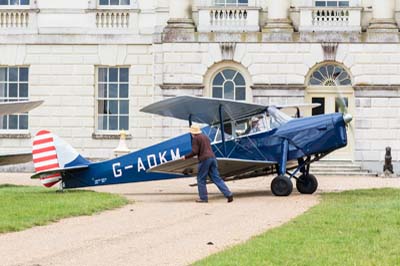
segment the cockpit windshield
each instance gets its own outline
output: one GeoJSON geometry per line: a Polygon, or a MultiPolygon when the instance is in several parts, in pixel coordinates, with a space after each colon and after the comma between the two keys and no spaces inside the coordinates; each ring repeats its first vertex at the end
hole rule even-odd
{"type": "Polygon", "coordinates": [[[293,119],[293,118],[286,114],[280,111],[275,107],[271,106],[273,107],[268,107],[268,112],[270,116],[271,120],[271,124],[270,122],[271,128],[275,128],[283,125],[293,119]]]}

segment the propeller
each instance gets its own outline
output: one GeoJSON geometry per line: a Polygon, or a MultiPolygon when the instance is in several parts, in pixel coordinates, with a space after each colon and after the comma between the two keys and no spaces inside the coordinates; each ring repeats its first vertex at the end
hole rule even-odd
{"type": "Polygon", "coordinates": [[[335,86],[336,92],[338,96],[335,100],[338,105],[338,107],[339,111],[343,114],[343,118],[346,125],[349,129],[353,137],[353,140],[355,140],[353,124],[352,126],[351,121],[353,120],[353,116],[349,113],[348,108],[348,103],[347,98],[344,97],[340,91],[337,86],[335,86]]]}

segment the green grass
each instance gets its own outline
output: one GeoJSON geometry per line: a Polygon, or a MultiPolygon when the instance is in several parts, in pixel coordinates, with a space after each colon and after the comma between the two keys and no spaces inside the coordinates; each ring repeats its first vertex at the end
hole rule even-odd
{"type": "Polygon", "coordinates": [[[269,231],[242,244],[231,248],[225,251],[211,256],[194,264],[195,265],[216,265],[220,266],[227,265],[255,265],[302,265],[306,266],[337,265],[356,265],[365,266],[380,265],[385,266],[400,265],[400,190],[390,189],[366,190],[324,194],[320,204],[299,217],[280,227],[269,231]]]}
{"type": "Polygon", "coordinates": [[[128,200],[118,195],[106,193],[99,193],[90,191],[70,190],[63,192],[56,192],[56,190],[37,187],[6,185],[0,185],[0,233],[18,231],[38,225],[43,225],[68,217],[84,215],[90,215],[108,209],[112,209],[126,204],[128,200]]]}

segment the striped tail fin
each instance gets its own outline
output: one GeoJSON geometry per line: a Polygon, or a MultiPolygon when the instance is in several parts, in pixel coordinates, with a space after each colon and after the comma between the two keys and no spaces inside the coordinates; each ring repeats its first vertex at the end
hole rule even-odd
{"type": "MultiPolygon", "coordinates": [[[[69,145],[57,136],[46,130],[40,130],[35,136],[33,140],[32,151],[35,173],[50,171],[56,169],[61,169],[65,167],[71,167],[79,165],[88,165],[90,162],[84,158],[69,145]]],[[[53,173],[46,175],[41,175],[40,179],[43,185],[47,187],[51,187],[58,183],[62,178],[61,173],[53,173]]]]}

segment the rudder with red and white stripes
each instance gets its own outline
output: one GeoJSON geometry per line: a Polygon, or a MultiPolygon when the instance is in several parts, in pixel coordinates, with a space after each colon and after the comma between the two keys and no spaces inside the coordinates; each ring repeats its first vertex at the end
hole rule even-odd
{"type": "MultiPolygon", "coordinates": [[[[36,135],[33,140],[32,151],[35,172],[47,171],[60,168],[60,166],[53,134],[49,131],[45,130],[40,130],[36,135]]],[[[60,173],[55,173],[57,174],[53,174],[42,176],[40,179],[43,185],[47,187],[51,187],[58,183],[62,179],[60,173]]]]}

